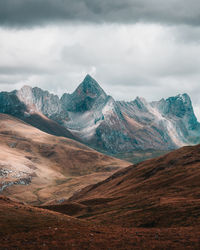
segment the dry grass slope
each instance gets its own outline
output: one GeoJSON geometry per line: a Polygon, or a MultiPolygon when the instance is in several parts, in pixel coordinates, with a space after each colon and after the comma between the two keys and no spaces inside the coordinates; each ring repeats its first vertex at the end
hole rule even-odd
{"type": "Polygon", "coordinates": [[[147,227],[151,228],[156,227],[200,226],[200,145],[184,147],[158,158],[140,163],[121,170],[102,182],[90,186],[85,188],[80,192],[74,195],[70,198],[70,202],[75,202],[85,206],[81,213],[77,213],[77,217],[104,223],[114,223],[118,225],[132,227],[147,227]]]}
{"type": "Polygon", "coordinates": [[[5,197],[0,196],[0,249],[72,249],[76,250],[81,249],[133,249],[199,249],[200,245],[199,236],[200,231],[199,228],[180,228],[164,229],[126,228],[115,226],[105,226],[94,223],[76,219],[62,214],[39,208],[29,206],[12,201],[5,197]]]}
{"type": "Polygon", "coordinates": [[[0,148],[1,152],[0,157],[0,191],[6,196],[35,205],[49,203],[66,199],[78,190],[90,184],[93,184],[106,178],[118,169],[128,166],[129,163],[121,160],[106,156],[76,141],[67,138],[50,135],[35,128],[9,115],[0,114],[0,148]]]}

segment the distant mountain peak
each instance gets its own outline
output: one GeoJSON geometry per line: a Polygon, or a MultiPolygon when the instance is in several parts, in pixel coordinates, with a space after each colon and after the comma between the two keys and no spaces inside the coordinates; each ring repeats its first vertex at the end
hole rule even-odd
{"type": "Polygon", "coordinates": [[[179,99],[186,100],[191,100],[189,95],[186,93],[182,93],[184,94],[178,94],[178,95],[167,98],[166,100],[175,99],[175,100],[179,99]]]}
{"type": "Polygon", "coordinates": [[[24,85],[22,88],[17,91],[17,96],[21,102],[22,102],[27,105],[33,104],[32,103],[33,96],[32,91],[32,87],[28,86],[29,85],[24,85]]]}
{"type": "Polygon", "coordinates": [[[143,111],[147,111],[147,106],[148,104],[145,98],[140,97],[136,97],[136,98],[133,102],[137,107],[138,109],[142,111],[143,109],[143,111]]]}
{"type": "Polygon", "coordinates": [[[137,96],[135,100],[142,103],[147,104],[147,102],[145,98],[137,96]]]}
{"type": "Polygon", "coordinates": [[[31,95],[32,91],[32,87],[28,85],[25,85],[23,86],[18,90],[17,91],[18,94],[16,95],[21,96],[25,96],[26,97],[31,95]]]}
{"type": "Polygon", "coordinates": [[[95,82],[95,79],[89,74],[87,74],[84,79],[84,81],[90,80],[94,80],[95,82]]]}
{"type": "Polygon", "coordinates": [[[82,112],[87,111],[102,104],[103,103],[105,103],[107,96],[103,89],[100,86],[94,78],[92,78],[88,73],[81,83],[72,94],[64,94],[61,99],[62,105],[66,110],[73,112],[82,112]]]}
{"type": "Polygon", "coordinates": [[[193,107],[192,109],[192,103],[189,95],[185,93],[183,94],[179,94],[173,97],[170,97],[166,99],[166,103],[167,103],[169,104],[167,105],[174,106],[175,109],[179,109],[180,110],[185,108],[186,107],[190,108],[192,111],[193,107]]]}
{"type": "Polygon", "coordinates": [[[178,97],[182,99],[184,102],[191,102],[190,96],[186,93],[182,94],[179,94],[178,97]]]}
{"type": "Polygon", "coordinates": [[[24,85],[19,89],[22,90],[27,90],[25,89],[29,90],[27,89],[32,89],[32,87],[28,85],[24,85]]]}
{"type": "Polygon", "coordinates": [[[107,96],[106,95],[106,94],[97,81],[88,74],[87,74],[83,81],[82,82],[78,87],[73,94],[75,94],[79,96],[89,96],[93,98],[93,97],[97,97],[101,95],[107,96]]]}

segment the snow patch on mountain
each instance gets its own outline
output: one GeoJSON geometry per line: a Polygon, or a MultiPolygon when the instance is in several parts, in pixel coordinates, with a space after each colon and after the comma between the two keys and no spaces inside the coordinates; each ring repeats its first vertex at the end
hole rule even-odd
{"type": "Polygon", "coordinates": [[[154,122],[158,124],[160,124],[161,123],[166,130],[166,131],[169,135],[172,140],[177,147],[180,147],[186,145],[181,139],[182,139],[182,135],[180,138],[180,136],[177,132],[177,129],[175,124],[171,121],[165,118],[161,112],[156,108],[158,107],[154,107],[149,104],[147,104],[147,108],[150,113],[155,117],[154,122]]]}
{"type": "Polygon", "coordinates": [[[72,94],[64,94],[61,98],[37,87],[33,88],[26,86],[17,91],[5,92],[0,92],[0,112],[18,116],[28,117],[32,113],[39,113],[57,122],[61,125],[68,129],[82,141],[94,147],[99,148],[112,153],[121,152],[126,152],[136,150],[154,149],[165,150],[172,149],[186,145],[200,142],[200,125],[195,116],[190,98],[187,94],[183,94],[158,101],[149,103],[144,98],[138,97],[134,100],[130,102],[120,101],[115,101],[112,97],[107,95],[95,80],[91,76],[87,75],[83,81],[72,94]]]}
{"type": "Polygon", "coordinates": [[[113,99],[109,97],[108,101],[103,105],[99,105],[98,109],[92,109],[88,111],[74,113],[76,112],[68,112],[69,117],[69,121],[65,121],[64,124],[70,131],[71,132],[77,135],[82,139],[86,140],[90,140],[95,134],[98,127],[105,119],[109,119],[109,116],[113,114],[114,107],[113,100],[113,99]]]}

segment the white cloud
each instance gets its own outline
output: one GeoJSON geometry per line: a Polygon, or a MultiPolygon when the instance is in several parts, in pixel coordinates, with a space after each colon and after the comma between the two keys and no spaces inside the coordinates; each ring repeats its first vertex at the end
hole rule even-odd
{"type": "Polygon", "coordinates": [[[82,80],[84,76],[88,73],[92,74],[105,90],[117,99],[122,99],[131,100],[138,96],[142,96],[150,100],[154,100],[186,92],[191,95],[196,111],[200,105],[198,94],[199,92],[200,72],[199,68],[200,62],[200,45],[199,41],[200,33],[200,29],[191,27],[181,26],[177,27],[173,26],[164,26],[157,24],[139,24],[121,25],[117,24],[91,25],[70,25],[48,26],[41,28],[17,30],[0,28],[0,84],[1,90],[10,90],[21,86],[27,84],[40,87],[61,95],[64,92],[72,92],[82,80]],[[189,36],[192,34],[193,39],[189,36]]]}

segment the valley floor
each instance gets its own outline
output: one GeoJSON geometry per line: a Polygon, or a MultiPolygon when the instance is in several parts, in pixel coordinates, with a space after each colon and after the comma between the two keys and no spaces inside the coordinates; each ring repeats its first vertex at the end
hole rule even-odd
{"type": "Polygon", "coordinates": [[[114,155],[113,156],[120,159],[125,160],[134,164],[136,164],[149,159],[154,159],[152,158],[158,157],[164,155],[169,152],[171,151],[167,150],[169,151],[165,150],[136,150],[132,152],[123,153],[119,153],[114,155]]]}

